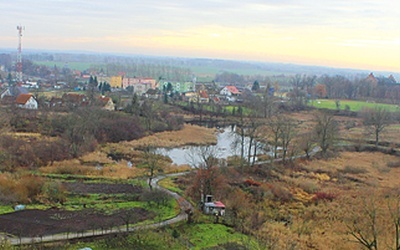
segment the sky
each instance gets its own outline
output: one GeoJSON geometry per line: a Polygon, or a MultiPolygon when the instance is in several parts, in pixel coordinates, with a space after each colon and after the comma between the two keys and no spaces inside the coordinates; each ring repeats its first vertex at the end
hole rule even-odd
{"type": "Polygon", "coordinates": [[[400,1],[392,0],[200,0],[70,0],[0,0],[0,48],[18,48],[17,24],[24,26],[22,47],[26,49],[63,50],[182,57],[210,58],[288,63],[346,68],[400,72],[400,1]]]}

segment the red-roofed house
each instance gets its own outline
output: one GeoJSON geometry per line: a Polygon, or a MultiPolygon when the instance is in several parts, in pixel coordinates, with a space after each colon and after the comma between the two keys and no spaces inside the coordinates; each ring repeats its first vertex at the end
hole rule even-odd
{"type": "Polygon", "coordinates": [[[100,96],[99,99],[101,106],[102,109],[106,110],[111,111],[115,110],[115,106],[111,98],[110,97],[100,96]]]}
{"type": "Polygon", "coordinates": [[[225,205],[220,201],[216,201],[214,202],[209,202],[204,204],[204,213],[209,214],[218,214],[219,216],[223,216],[225,213],[225,205]]]}
{"type": "Polygon", "coordinates": [[[227,86],[223,88],[220,92],[221,95],[230,96],[236,96],[240,94],[240,91],[234,86],[227,86]]]}
{"type": "Polygon", "coordinates": [[[212,201],[212,195],[207,195],[206,198],[206,202],[204,203],[203,210],[205,214],[212,214],[220,216],[223,216],[225,213],[225,205],[220,201],[212,201]]]}
{"type": "Polygon", "coordinates": [[[226,86],[220,91],[220,95],[222,95],[226,97],[229,101],[236,101],[236,98],[240,95],[240,91],[234,86],[226,86]]]}
{"type": "Polygon", "coordinates": [[[15,101],[17,106],[22,108],[29,109],[37,109],[38,107],[38,103],[32,94],[22,94],[18,95],[15,101]]]}
{"type": "Polygon", "coordinates": [[[208,94],[206,90],[200,90],[199,93],[200,102],[203,103],[207,103],[209,102],[209,98],[208,94]]]}

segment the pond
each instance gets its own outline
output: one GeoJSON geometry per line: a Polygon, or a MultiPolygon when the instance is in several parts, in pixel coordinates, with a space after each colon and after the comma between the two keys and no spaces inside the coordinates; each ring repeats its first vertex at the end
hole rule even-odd
{"type": "MultiPolygon", "coordinates": [[[[240,155],[240,138],[235,132],[235,127],[230,126],[219,130],[217,137],[217,144],[209,146],[189,146],[178,148],[167,149],[163,148],[158,149],[158,152],[165,156],[169,156],[172,160],[174,164],[180,165],[187,164],[193,166],[195,166],[204,161],[201,160],[202,156],[213,156],[220,159],[226,159],[231,156],[240,155]]],[[[247,153],[249,142],[249,138],[245,136],[245,152],[247,153]]],[[[262,149],[258,149],[256,153],[262,153],[262,149]]]]}

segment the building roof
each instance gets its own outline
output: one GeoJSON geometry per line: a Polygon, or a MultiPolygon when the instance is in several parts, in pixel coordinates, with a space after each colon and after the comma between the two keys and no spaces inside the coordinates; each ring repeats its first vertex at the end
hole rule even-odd
{"type": "Polygon", "coordinates": [[[209,97],[206,91],[204,90],[200,90],[199,93],[201,98],[209,98],[209,97]]]}
{"type": "Polygon", "coordinates": [[[109,97],[103,96],[99,96],[98,100],[100,101],[103,106],[104,106],[112,99],[109,97]]]}
{"type": "Polygon", "coordinates": [[[387,78],[390,78],[388,79],[396,83],[397,82],[393,75],[391,75],[387,78]]]}
{"type": "Polygon", "coordinates": [[[62,97],[63,100],[66,101],[74,103],[80,103],[86,101],[86,96],[82,94],[74,93],[65,93],[62,97]]]}
{"type": "Polygon", "coordinates": [[[233,94],[239,94],[240,93],[238,89],[234,86],[226,86],[226,87],[228,90],[229,91],[233,94]]]}
{"type": "Polygon", "coordinates": [[[27,103],[27,101],[34,95],[30,94],[21,94],[17,96],[16,101],[17,104],[23,104],[23,105],[27,103]]]}
{"type": "Polygon", "coordinates": [[[11,105],[15,103],[15,99],[17,99],[13,96],[5,96],[1,99],[1,103],[7,105],[11,105]]]}
{"type": "Polygon", "coordinates": [[[225,208],[225,205],[220,201],[217,201],[213,202],[205,203],[205,206],[210,207],[221,208],[225,208]]]}
{"type": "Polygon", "coordinates": [[[372,72],[371,72],[366,79],[367,80],[368,80],[374,83],[377,83],[378,81],[372,72]]]}
{"type": "Polygon", "coordinates": [[[24,87],[20,85],[17,85],[10,87],[6,89],[2,92],[2,96],[7,96],[5,95],[17,97],[18,95],[23,94],[27,94],[29,93],[27,89],[24,87]]]}

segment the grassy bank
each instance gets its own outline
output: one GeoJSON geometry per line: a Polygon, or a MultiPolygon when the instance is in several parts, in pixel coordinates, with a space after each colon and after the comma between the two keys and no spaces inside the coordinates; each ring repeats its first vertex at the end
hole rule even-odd
{"type": "MultiPolygon", "coordinates": [[[[386,109],[391,112],[395,112],[400,110],[399,106],[398,105],[369,102],[362,101],[346,100],[341,100],[339,101],[340,105],[339,107],[341,110],[345,110],[347,106],[348,107],[350,108],[350,111],[359,111],[363,109],[364,108],[370,108],[381,107],[386,109]]],[[[336,100],[330,99],[316,99],[318,100],[310,101],[309,105],[317,108],[326,109],[336,110],[337,109],[336,100]]]]}

